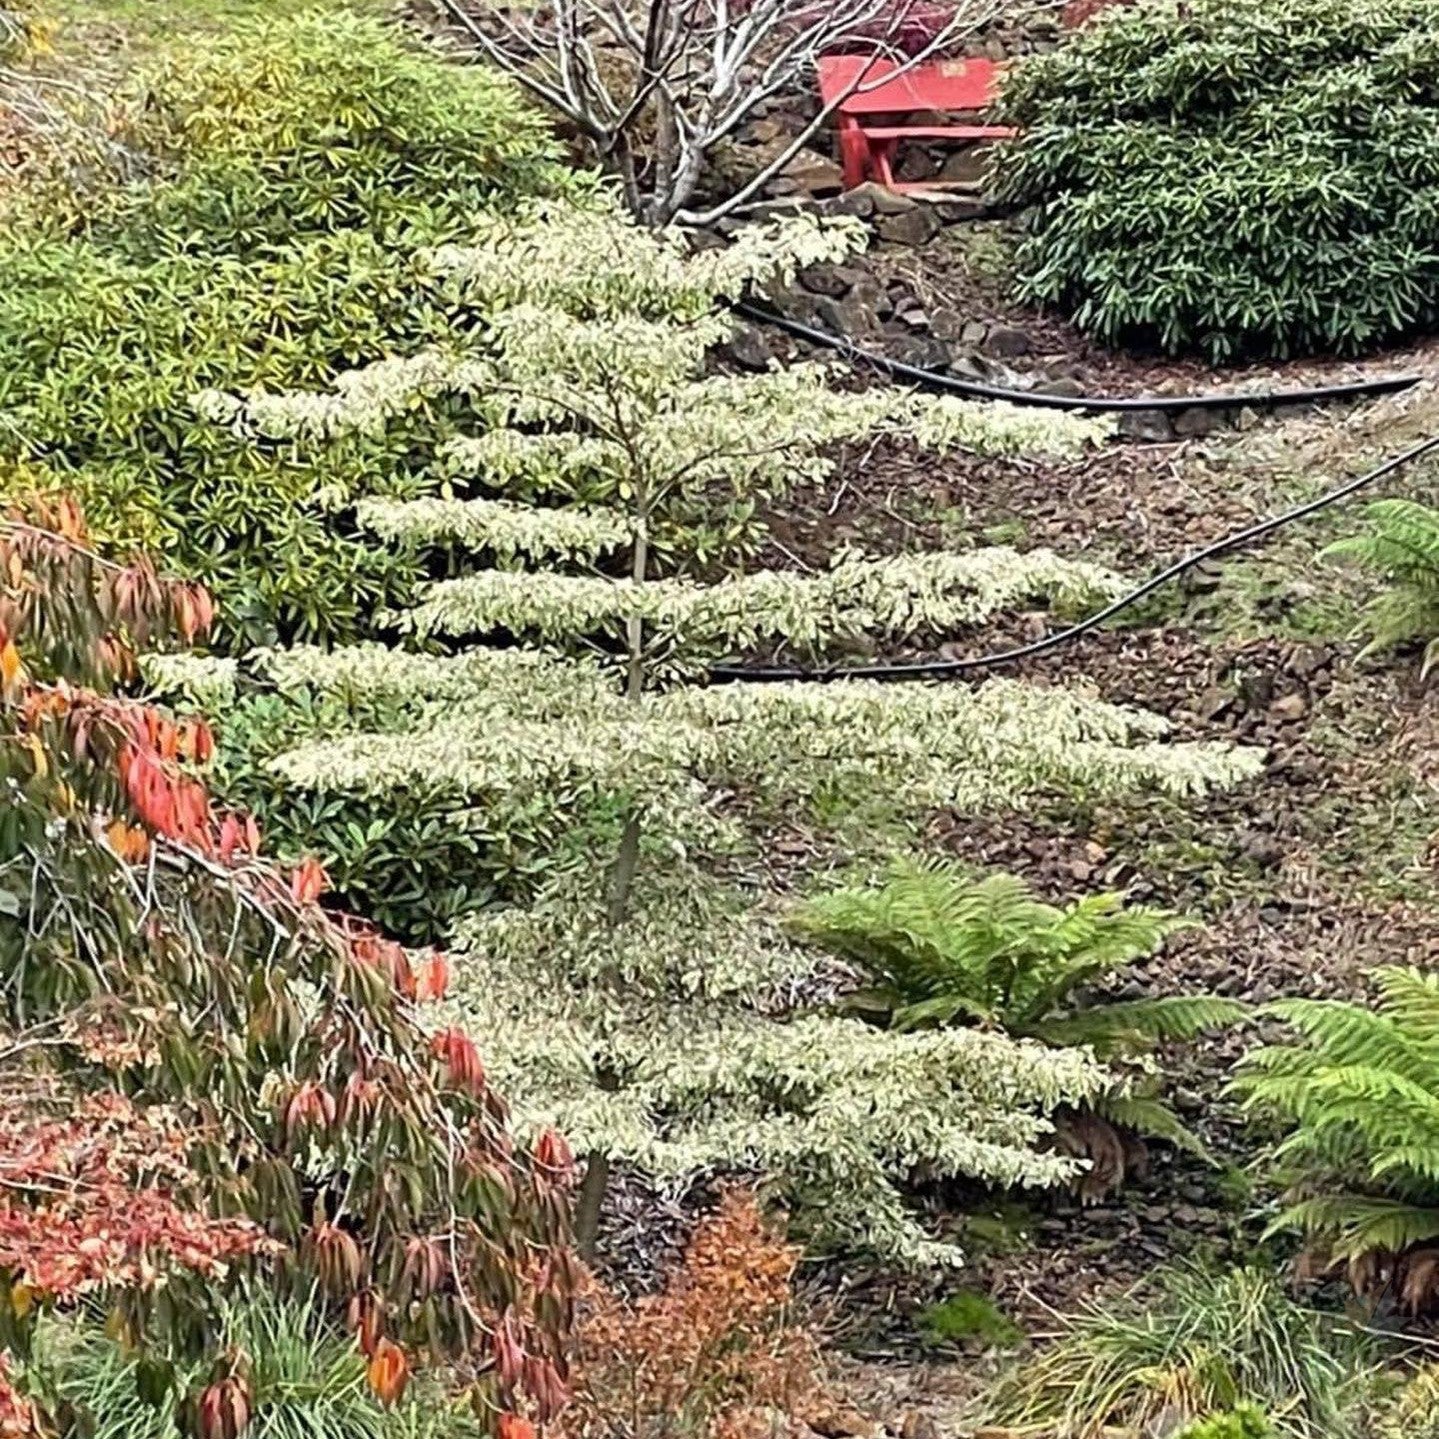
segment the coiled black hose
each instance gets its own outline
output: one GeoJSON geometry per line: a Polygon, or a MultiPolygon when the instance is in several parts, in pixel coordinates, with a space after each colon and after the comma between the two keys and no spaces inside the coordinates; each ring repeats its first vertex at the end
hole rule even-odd
{"type": "Polygon", "coordinates": [[[829,681],[844,679],[906,680],[951,677],[1024,659],[1064,646],[1129,608],[1171,580],[1205,560],[1229,552],[1329,506],[1374,483],[1439,448],[1439,435],[1435,435],[1317,498],[1236,531],[1171,564],[1127,594],[1070,627],[1030,643],[978,657],[960,659],[827,667],[714,665],[708,672],[712,680],[724,682],[829,681]]]}
{"type": "Polygon", "coordinates": [[[1195,395],[1191,396],[1153,395],[1133,397],[1066,396],[1011,389],[920,368],[858,346],[849,338],[800,322],[751,301],[741,299],[731,307],[741,317],[779,329],[809,343],[836,350],[855,363],[928,390],[1049,409],[1106,412],[1162,411],[1167,412],[1247,407],[1267,408],[1383,395],[1409,388],[1423,378],[1418,374],[1390,375],[1332,385],[1285,391],[1195,395]]]}

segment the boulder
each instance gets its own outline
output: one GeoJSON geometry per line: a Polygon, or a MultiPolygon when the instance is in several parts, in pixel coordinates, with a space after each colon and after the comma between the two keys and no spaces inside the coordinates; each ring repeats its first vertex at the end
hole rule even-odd
{"type": "Polygon", "coordinates": [[[1161,410],[1131,410],[1120,413],[1117,429],[1119,434],[1126,438],[1155,443],[1171,442],[1174,438],[1174,432],[1168,414],[1161,410]]]}
{"type": "Polygon", "coordinates": [[[887,243],[914,246],[924,245],[934,238],[940,226],[939,218],[930,206],[916,206],[906,212],[891,214],[880,214],[876,222],[876,229],[881,239],[887,243]]]}
{"type": "Polygon", "coordinates": [[[836,203],[836,208],[842,212],[865,216],[876,215],[882,216],[899,215],[918,208],[918,202],[910,197],[888,189],[874,182],[866,182],[843,194],[836,203]]]}
{"type": "Polygon", "coordinates": [[[766,334],[759,327],[748,324],[738,324],[722,348],[723,352],[732,363],[745,370],[756,372],[767,371],[770,367],[773,357],[766,334]]]}
{"type": "Polygon", "coordinates": [[[810,267],[799,275],[799,282],[803,288],[813,294],[837,298],[848,295],[863,273],[841,265],[822,263],[810,267]]]}
{"type": "Polygon", "coordinates": [[[815,312],[820,326],[834,333],[849,337],[861,336],[876,330],[878,322],[876,315],[855,293],[844,297],[820,296],[815,303],[815,312]]]}
{"type": "Polygon", "coordinates": [[[1031,352],[1032,345],[1029,335],[1021,329],[1006,325],[996,325],[989,330],[986,345],[990,352],[1001,357],[1010,358],[1024,356],[1031,352]]]}
{"type": "Polygon", "coordinates": [[[1185,437],[1198,437],[1208,435],[1224,427],[1223,412],[1212,409],[1194,407],[1180,412],[1174,420],[1174,430],[1177,435],[1185,437]]]}
{"type": "Polygon", "coordinates": [[[913,334],[888,338],[884,352],[899,362],[923,369],[943,372],[949,368],[951,361],[950,353],[945,345],[930,335],[913,334]]]}
{"type": "Polygon", "coordinates": [[[836,195],[844,188],[841,167],[827,156],[806,148],[799,151],[781,170],[777,179],[787,182],[792,191],[818,197],[836,195]]]}

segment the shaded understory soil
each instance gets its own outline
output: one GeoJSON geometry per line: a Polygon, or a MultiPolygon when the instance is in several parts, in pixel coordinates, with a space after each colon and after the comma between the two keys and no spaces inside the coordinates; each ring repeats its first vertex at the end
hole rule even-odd
{"type": "MultiPolygon", "coordinates": [[[[1041,683],[1088,683],[1103,697],[1165,715],[1177,739],[1227,740],[1265,750],[1266,772],[1247,786],[1196,802],[1149,795],[1096,804],[1058,795],[1011,815],[935,815],[929,837],[965,862],[1020,874],[1051,900],[1105,887],[1194,916],[1197,923],[1129,973],[1122,998],[1212,991],[1262,1004],[1282,996],[1362,997],[1373,965],[1439,963],[1439,933],[1432,921],[1439,843],[1434,797],[1439,775],[1436,711],[1411,654],[1359,662],[1349,633],[1364,582],[1316,559],[1319,548],[1357,523],[1354,504],[1280,533],[1263,548],[1204,566],[1114,627],[1005,671],[1041,683]]],[[[1431,389],[1395,399],[1264,416],[1250,413],[1207,433],[1159,443],[1123,437],[1077,462],[934,457],[890,441],[844,456],[831,483],[774,505],[762,564],[817,569],[846,546],[873,553],[998,542],[1096,559],[1135,578],[1364,469],[1402,448],[1439,415],[1431,389]]],[[[1172,1104],[1213,1150],[1212,1165],[1154,1146],[1146,1168],[1096,1205],[1067,1196],[925,1195],[936,1229],[956,1235],[973,1259],[966,1272],[914,1279],[828,1266],[810,1276],[812,1297],[853,1362],[850,1378],[895,1431],[951,1433],[991,1362],[976,1351],[926,1351],[917,1338],[917,1312],[957,1287],[981,1287],[1034,1338],[1051,1332],[1080,1303],[1117,1296],[1160,1264],[1198,1252],[1231,1261],[1255,1250],[1270,1203],[1258,1164],[1265,1140],[1222,1092],[1241,1054],[1276,1027],[1265,1019],[1157,1057],[1172,1104]]],[[[962,309],[1024,329],[1051,374],[1066,363],[1090,390],[1121,392],[1235,387],[1260,372],[1216,374],[1202,365],[1105,354],[1051,318],[1024,314],[998,300],[994,285],[954,262],[951,230],[927,299],[921,292],[927,249],[902,257],[917,298],[962,309]]],[[[1059,620],[1034,613],[920,645],[845,659],[972,656],[1047,633],[1059,620]]],[[[1439,369],[1439,347],[1347,365],[1299,363],[1264,367],[1264,379],[1289,387],[1341,372],[1439,369]]],[[[641,1248],[654,1241],[649,1196],[618,1200],[615,1227],[641,1248]]],[[[1401,472],[1381,492],[1434,499],[1436,468],[1401,472]]],[[[663,1215],[670,1248],[680,1243],[686,1204],[663,1215]]],[[[867,262],[882,279],[896,263],[884,252],[867,262]]],[[[770,336],[776,355],[802,351],[770,336]]]]}

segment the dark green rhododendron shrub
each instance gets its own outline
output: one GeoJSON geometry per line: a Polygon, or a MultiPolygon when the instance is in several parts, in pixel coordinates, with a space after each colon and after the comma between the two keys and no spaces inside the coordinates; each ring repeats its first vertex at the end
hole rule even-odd
{"type": "Polygon", "coordinates": [[[192,402],[199,390],[315,384],[340,367],[419,349],[448,331],[443,308],[416,295],[420,250],[464,235],[484,212],[578,184],[560,168],[543,122],[503,79],[408,48],[400,33],[374,21],[331,11],[247,22],[220,36],[186,37],[117,99],[116,129],[140,161],[76,194],[74,180],[37,182],[0,238],[0,489],[35,486],[37,463],[51,472],[54,487],[76,493],[107,542],[144,547],[216,592],[226,642],[354,637],[381,606],[404,600],[422,569],[412,552],[384,553],[356,543],[349,505],[364,494],[414,495],[437,483],[433,454],[448,429],[446,401],[416,407],[415,423],[351,436],[315,455],[280,442],[256,447],[201,419],[192,402]],[[19,482],[5,479],[13,461],[30,467],[19,482]]]}
{"type": "Polygon", "coordinates": [[[1433,325],[1439,310],[1439,0],[1147,0],[1136,7],[1115,7],[1075,33],[1056,51],[1019,65],[1005,86],[1004,108],[1025,133],[1000,161],[997,180],[1006,199],[1033,206],[1018,256],[1023,297],[1062,308],[1095,337],[1226,358],[1252,353],[1351,352],[1433,325]]]}

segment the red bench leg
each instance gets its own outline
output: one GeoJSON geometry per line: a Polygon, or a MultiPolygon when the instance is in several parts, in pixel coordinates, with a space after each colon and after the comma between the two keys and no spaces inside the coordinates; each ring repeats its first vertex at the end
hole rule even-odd
{"type": "Polygon", "coordinates": [[[895,188],[895,182],[892,170],[892,162],[898,146],[898,140],[880,140],[871,142],[876,177],[879,183],[887,188],[895,188]]]}
{"type": "Polygon", "coordinates": [[[844,186],[846,190],[857,187],[869,178],[871,155],[869,143],[860,124],[854,117],[840,114],[838,125],[838,135],[844,186]]]}

